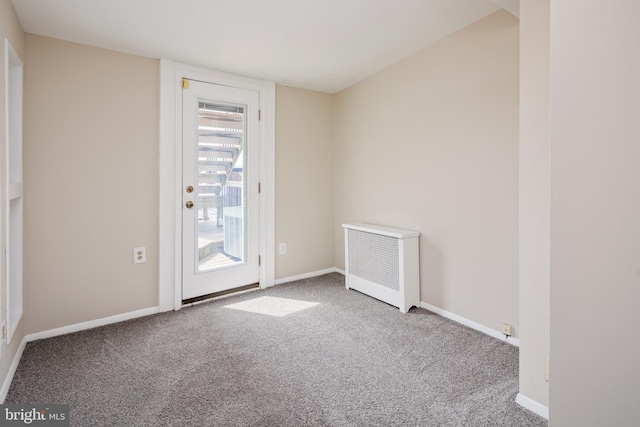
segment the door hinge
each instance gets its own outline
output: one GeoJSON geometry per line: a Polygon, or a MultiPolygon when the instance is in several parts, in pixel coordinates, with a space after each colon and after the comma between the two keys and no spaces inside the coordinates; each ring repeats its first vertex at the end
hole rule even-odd
{"type": "Polygon", "coordinates": [[[189,87],[189,80],[184,78],[182,80],[182,88],[184,89],[188,89],[189,87]]]}
{"type": "Polygon", "coordinates": [[[258,265],[260,268],[261,264],[261,255],[258,255],[258,265]]]}
{"type": "Polygon", "coordinates": [[[258,114],[259,118],[258,116],[260,122],[261,118],[261,110],[258,111],[258,114]]]}
{"type": "Polygon", "coordinates": [[[258,186],[258,193],[261,194],[261,184],[259,181],[258,186]]]}

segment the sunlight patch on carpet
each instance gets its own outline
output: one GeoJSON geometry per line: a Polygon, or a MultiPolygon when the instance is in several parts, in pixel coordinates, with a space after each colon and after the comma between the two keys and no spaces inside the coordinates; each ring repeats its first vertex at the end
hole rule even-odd
{"type": "Polygon", "coordinates": [[[224,308],[228,308],[243,311],[268,315],[282,317],[319,305],[319,303],[274,297],[264,296],[234,304],[224,306],[224,308]]]}

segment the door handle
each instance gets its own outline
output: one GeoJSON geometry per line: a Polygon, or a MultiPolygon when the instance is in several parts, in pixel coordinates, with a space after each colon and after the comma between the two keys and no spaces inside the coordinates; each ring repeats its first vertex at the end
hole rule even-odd
{"type": "Polygon", "coordinates": [[[186,192],[188,193],[192,193],[194,191],[194,187],[190,185],[186,187],[186,192]]]}
{"type": "Polygon", "coordinates": [[[188,209],[192,209],[194,206],[194,205],[193,201],[187,201],[185,205],[188,209]]]}

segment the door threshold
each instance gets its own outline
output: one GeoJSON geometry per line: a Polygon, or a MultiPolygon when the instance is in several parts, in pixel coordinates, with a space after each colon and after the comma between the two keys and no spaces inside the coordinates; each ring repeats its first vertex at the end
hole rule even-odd
{"type": "Polygon", "coordinates": [[[259,283],[255,283],[253,284],[247,285],[222,291],[209,294],[188,299],[182,301],[182,307],[191,306],[212,300],[230,296],[242,293],[259,289],[259,283]]]}

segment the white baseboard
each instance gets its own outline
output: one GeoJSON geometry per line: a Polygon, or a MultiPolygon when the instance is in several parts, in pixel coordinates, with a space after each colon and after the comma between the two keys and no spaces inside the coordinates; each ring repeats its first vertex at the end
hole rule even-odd
{"type": "Polygon", "coordinates": [[[24,337],[14,357],[11,365],[0,390],[0,404],[3,404],[9,390],[11,384],[27,342],[27,338],[24,337]]]}
{"type": "Polygon", "coordinates": [[[341,269],[336,267],[335,270],[335,272],[339,273],[343,275],[346,275],[346,273],[344,269],[341,269]]]}
{"type": "Polygon", "coordinates": [[[303,274],[299,275],[282,278],[275,281],[275,284],[278,285],[299,280],[311,278],[327,274],[337,272],[341,272],[337,268],[334,267],[326,269],[317,271],[303,274]]]}
{"type": "Polygon", "coordinates": [[[549,408],[546,406],[538,402],[519,393],[515,399],[516,403],[542,417],[548,420],[549,418],[549,408]]]}
{"type": "Polygon", "coordinates": [[[441,316],[476,330],[498,339],[499,339],[519,348],[520,342],[518,338],[508,337],[505,341],[505,335],[500,332],[465,318],[432,305],[421,301],[420,306],[441,316]]]}
{"type": "Polygon", "coordinates": [[[120,314],[75,324],[57,328],[32,334],[28,334],[25,338],[28,342],[67,334],[77,332],[124,321],[159,313],[159,306],[148,308],[120,314]]]}

